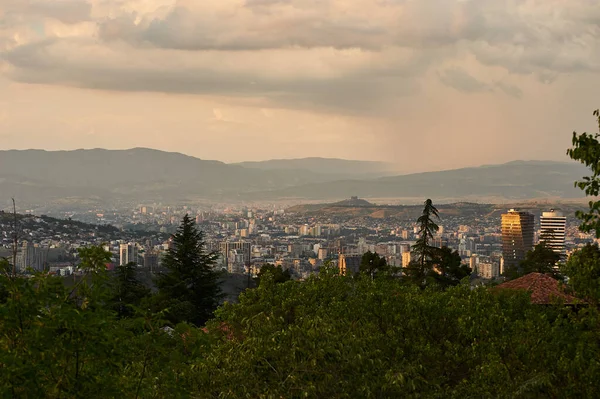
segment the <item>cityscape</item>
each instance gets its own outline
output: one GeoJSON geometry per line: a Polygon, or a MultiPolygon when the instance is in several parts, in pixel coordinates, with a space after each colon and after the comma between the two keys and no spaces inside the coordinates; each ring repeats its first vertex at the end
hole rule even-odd
{"type": "Polygon", "coordinates": [[[343,399],[598,398],[600,383],[600,0],[0,0],[0,398],[81,399],[343,399]]]}
{"type": "MultiPolygon", "coordinates": [[[[246,207],[202,210],[187,206],[141,205],[129,210],[113,211],[98,209],[75,215],[68,212],[56,216],[71,220],[74,216],[92,232],[85,234],[56,234],[62,228],[32,214],[34,224],[30,227],[24,224],[21,234],[23,238],[17,254],[17,269],[24,273],[28,268],[63,275],[76,272],[76,250],[81,246],[102,245],[113,255],[108,268],[132,263],[151,272],[160,270],[162,256],[169,247],[170,238],[184,214],[189,214],[204,234],[208,250],[220,254],[215,267],[229,273],[256,276],[263,264],[272,264],[290,272],[294,279],[302,280],[317,273],[325,261],[336,267],[341,262],[354,265],[350,269],[356,274],[362,255],[369,251],[384,257],[389,265],[402,268],[410,264],[412,247],[418,237],[418,229],[414,212],[418,207],[391,206],[390,209],[413,209],[402,217],[386,217],[380,214],[373,217],[356,217],[356,210],[386,209],[355,197],[328,205],[337,209],[334,216],[326,211],[316,213],[308,211],[300,205],[287,208],[265,209],[246,207]],[[105,233],[97,231],[99,226],[105,233]]],[[[579,231],[576,218],[566,218],[562,211],[529,204],[528,211],[481,204],[458,203],[443,206],[440,227],[432,245],[440,248],[444,246],[457,251],[463,262],[473,270],[473,277],[490,280],[500,278],[505,266],[517,266],[538,242],[544,242],[564,260],[576,250],[595,240],[593,235],[579,231]]],[[[10,258],[12,246],[10,211],[3,211],[2,226],[3,233],[0,257],[10,258]]]]}

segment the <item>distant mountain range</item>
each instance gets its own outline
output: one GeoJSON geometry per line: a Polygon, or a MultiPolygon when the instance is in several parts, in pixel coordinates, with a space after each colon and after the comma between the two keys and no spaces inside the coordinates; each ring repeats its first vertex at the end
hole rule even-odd
{"type": "Polygon", "coordinates": [[[420,198],[434,198],[438,201],[483,200],[519,200],[541,198],[565,199],[583,197],[582,191],[574,187],[574,182],[589,174],[589,170],[582,165],[572,162],[536,161],[514,161],[506,164],[457,169],[444,171],[419,173],[366,180],[348,180],[304,185],[268,192],[253,193],[250,197],[278,199],[282,198],[312,200],[347,198],[351,196],[358,196],[364,198],[399,198],[403,199],[420,198]]]}
{"type": "Polygon", "coordinates": [[[256,162],[245,162],[234,164],[247,168],[266,170],[270,171],[275,170],[308,171],[319,174],[336,175],[339,179],[352,178],[364,178],[377,177],[387,175],[393,175],[393,166],[387,163],[382,162],[349,160],[311,157],[312,158],[290,159],[279,159],[256,162]]]}
{"type": "Polygon", "coordinates": [[[573,182],[588,174],[587,168],[575,163],[532,161],[519,161],[506,164],[395,176],[386,176],[388,167],[385,163],[316,158],[232,164],[203,160],[181,154],[141,148],[127,150],[105,150],[101,149],[66,151],[18,150],[0,151],[0,204],[14,196],[21,201],[38,204],[61,200],[68,197],[104,201],[174,201],[185,202],[198,200],[229,201],[247,200],[254,201],[291,199],[306,200],[338,200],[355,196],[363,198],[434,198],[438,201],[479,198],[516,199],[539,198],[574,198],[582,196],[581,192],[573,187],[573,182]]]}

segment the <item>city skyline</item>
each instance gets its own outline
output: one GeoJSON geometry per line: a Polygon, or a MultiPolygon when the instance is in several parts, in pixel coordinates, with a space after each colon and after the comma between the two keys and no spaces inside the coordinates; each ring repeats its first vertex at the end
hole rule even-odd
{"type": "Polygon", "coordinates": [[[527,159],[565,160],[572,130],[589,131],[593,127],[590,118],[600,86],[600,31],[594,3],[586,0],[537,2],[433,0],[421,1],[352,2],[300,0],[278,1],[210,1],[166,0],[140,1],[7,0],[0,11],[0,137],[2,149],[44,148],[49,149],[150,147],[228,162],[314,156],[398,162],[408,172],[420,162],[416,152],[407,149],[427,145],[430,156],[428,167],[435,170],[527,159]],[[468,161],[457,153],[468,147],[468,161]]]}

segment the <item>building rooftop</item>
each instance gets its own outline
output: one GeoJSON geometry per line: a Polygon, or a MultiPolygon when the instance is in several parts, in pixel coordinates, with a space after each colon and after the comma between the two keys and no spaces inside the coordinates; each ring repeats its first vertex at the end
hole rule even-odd
{"type": "Polygon", "coordinates": [[[567,304],[571,304],[582,303],[582,301],[575,297],[565,293],[559,282],[550,276],[542,273],[530,273],[522,277],[503,283],[496,287],[497,290],[511,289],[516,290],[525,290],[531,292],[531,302],[535,304],[551,304],[557,299],[562,300],[567,304]]]}

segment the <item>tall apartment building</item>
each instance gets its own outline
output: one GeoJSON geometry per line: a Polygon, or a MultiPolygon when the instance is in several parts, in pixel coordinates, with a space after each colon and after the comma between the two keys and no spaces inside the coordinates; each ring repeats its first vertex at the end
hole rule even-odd
{"type": "Polygon", "coordinates": [[[159,264],[159,255],[156,251],[150,250],[146,252],[145,252],[143,256],[143,266],[151,271],[155,271],[158,268],[159,264]]]}
{"type": "Polygon", "coordinates": [[[249,265],[251,260],[251,248],[252,244],[250,242],[240,241],[230,242],[226,241],[219,244],[219,251],[223,259],[223,263],[230,273],[242,268],[246,265],[249,265]]]}
{"type": "Polygon", "coordinates": [[[119,264],[122,266],[126,265],[130,263],[138,264],[138,249],[136,243],[128,243],[126,244],[120,244],[120,250],[119,252],[120,256],[120,260],[119,264]]]}
{"type": "Polygon", "coordinates": [[[346,275],[346,273],[350,273],[350,275],[357,274],[360,270],[360,264],[362,259],[362,255],[353,255],[339,254],[339,258],[338,263],[339,273],[342,275],[346,275]]]}
{"type": "Polygon", "coordinates": [[[566,221],[566,217],[560,212],[553,209],[548,212],[543,212],[540,221],[540,242],[545,242],[547,247],[551,249],[562,256],[565,256],[565,243],[566,221]]]}
{"type": "Polygon", "coordinates": [[[402,252],[402,267],[409,267],[412,259],[412,255],[410,251],[405,251],[407,252],[402,252]]]}
{"type": "Polygon", "coordinates": [[[502,214],[501,231],[502,229],[502,251],[505,264],[505,267],[510,267],[517,266],[524,259],[527,252],[533,249],[534,239],[534,215],[527,212],[522,212],[511,208],[506,214],[502,214]]]}
{"type": "Polygon", "coordinates": [[[16,267],[19,272],[25,272],[28,267],[36,271],[43,271],[46,265],[48,252],[48,248],[43,248],[36,244],[32,244],[26,241],[24,241],[18,253],[16,261],[16,267]]]}

